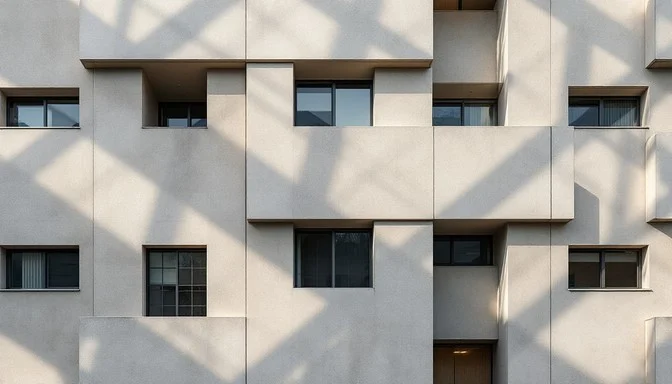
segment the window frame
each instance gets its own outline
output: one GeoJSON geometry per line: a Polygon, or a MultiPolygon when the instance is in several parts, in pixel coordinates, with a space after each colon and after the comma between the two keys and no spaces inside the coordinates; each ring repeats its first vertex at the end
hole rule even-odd
{"type": "Polygon", "coordinates": [[[6,126],[11,128],[26,129],[54,128],[59,129],[79,129],[81,126],[81,110],[78,117],[78,121],[76,126],[69,127],[65,126],[48,126],[48,104],[65,104],[62,102],[70,102],[70,104],[75,104],[81,107],[79,97],[70,96],[56,97],[35,97],[29,96],[27,97],[7,97],[6,102],[6,126]],[[16,106],[33,102],[37,107],[41,102],[42,112],[42,119],[43,125],[31,127],[32,126],[23,127],[18,125],[18,116],[16,116],[16,106]],[[16,117],[16,125],[14,122],[16,117]]]}
{"type": "Polygon", "coordinates": [[[567,287],[571,290],[617,290],[615,291],[626,289],[642,289],[643,285],[643,249],[639,248],[634,249],[626,248],[570,248],[568,254],[567,287]],[[637,260],[637,287],[606,287],[606,259],[605,254],[612,252],[622,252],[627,251],[636,252],[637,260]],[[599,275],[600,287],[574,287],[570,286],[570,280],[569,265],[571,262],[571,257],[572,253],[599,253],[599,275]]]}
{"type": "Polygon", "coordinates": [[[450,244],[450,249],[449,262],[447,263],[443,262],[437,263],[433,256],[433,266],[446,267],[446,266],[455,267],[469,267],[492,266],[494,265],[493,237],[490,235],[435,235],[433,239],[433,247],[437,240],[449,240],[450,244]],[[481,251],[483,251],[484,245],[489,252],[486,252],[486,262],[477,264],[469,263],[454,263],[454,245],[455,241],[477,241],[481,242],[481,251]]]}
{"type": "Polygon", "coordinates": [[[16,291],[52,290],[56,291],[61,290],[76,290],[80,289],[81,278],[80,273],[81,261],[79,249],[74,247],[72,248],[16,248],[6,249],[4,258],[5,264],[5,283],[2,289],[16,291]],[[45,261],[44,264],[44,288],[33,288],[13,287],[12,264],[12,259],[15,254],[20,254],[23,253],[43,253],[45,261]],[[68,254],[71,253],[77,253],[77,269],[76,273],[77,279],[77,285],[69,287],[51,287],[49,283],[49,268],[51,256],[49,255],[60,254],[68,254]]]}
{"type": "MultiPolygon", "coordinates": [[[[207,247],[182,248],[180,247],[145,247],[144,251],[145,285],[145,317],[207,317],[208,310],[207,301],[208,290],[207,287],[207,262],[208,258],[207,251],[207,247]],[[204,268],[206,280],[205,286],[206,304],[203,306],[206,314],[195,316],[179,316],[179,309],[180,306],[179,301],[179,269],[179,252],[201,252],[205,253],[206,268],[204,268]],[[151,283],[150,276],[151,270],[150,263],[150,252],[175,252],[177,255],[176,267],[175,302],[175,316],[159,315],[150,315],[150,308],[151,283]]],[[[192,302],[191,306],[193,311],[194,304],[192,302]]],[[[189,269],[193,272],[193,267],[189,269]]],[[[162,303],[161,308],[165,307],[162,303]]],[[[192,288],[195,285],[191,284],[192,288]]]]}
{"type": "MultiPolygon", "coordinates": [[[[488,126],[496,126],[499,124],[498,107],[498,99],[434,99],[432,106],[432,120],[434,119],[433,113],[434,107],[447,106],[460,106],[460,125],[453,125],[456,126],[468,126],[464,124],[465,110],[465,106],[472,104],[487,104],[493,107],[494,114],[493,119],[494,124],[488,126]]],[[[432,125],[434,126],[434,122],[432,121],[432,125]]]]}
{"type": "Polygon", "coordinates": [[[325,289],[348,289],[373,288],[374,283],[373,256],[373,231],[370,229],[294,229],[294,288],[325,289]],[[369,245],[368,243],[369,255],[368,259],[369,265],[369,284],[364,287],[342,287],[336,286],[336,280],[335,233],[369,233],[369,245]],[[331,234],[331,287],[317,287],[301,286],[301,250],[298,239],[301,234],[331,234]]]}
{"type": "Polygon", "coordinates": [[[199,129],[203,129],[207,128],[208,124],[207,109],[207,102],[162,102],[158,104],[158,122],[159,127],[164,128],[185,129],[194,128],[199,129]],[[177,126],[170,126],[167,124],[167,120],[164,115],[164,107],[187,107],[187,114],[186,118],[187,122],[187,127],[177,126]],[[206,124],[203,126],[196,126],[192,125],[192,108],[197,106],[201,106],[205,108],[206,112],[205,121],[206,119],[206,124]]]}
{"type": "Polygon", "coordinates": [[[370,93],[369,124],[368,126],[373,126],[374,91],[373,85],[373,81],[367,80],[335,80],[331,81],[317,80],[296,80],[294,86],[294,127],[315,127],[315,125],[298,125],[298,88],[331,88],[331,121],[329,125],[320,125],[320,127],[338,127],[336,124],[336,89],[368,89],[370,93]]]}
{"type": "MultiPolygon", "coordinates": [[[[613,128],[642,127],[641,96],[597,96],[593,97],[589,96],[569,96],[568,103],[567,116],[569,119],[569,109],[573,106],[571,102],[596,102],[598,105],[598,125],[571,125],[575,127],[592,127],[613,128]],[[636,101],[637,120],[636,125],[604,125],[603,121],[604,111],[604,102],[607,101],[636,101]]],[[[568,125],[571,124],[568,120],[568,125]]]]}

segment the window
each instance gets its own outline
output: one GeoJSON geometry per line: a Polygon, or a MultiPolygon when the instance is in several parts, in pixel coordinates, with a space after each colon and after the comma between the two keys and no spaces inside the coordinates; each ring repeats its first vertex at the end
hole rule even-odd
{"type": "Polygon", "coordinates": [[[497,106],[496,101],[492,100],[477,101],[475,100],[463,101],[448,100],[444,101],[435,101],[433,108],[433,126],[493,126],[497,125],[497,106]]]}
{"type": "Polygon", "coordinates": [[[372,257],[371,230],[327,230],[325,231],[296,231],[296,252],[295,287],[372,287],[371,270],[372,257]]]}
{"type": "Polygon", "coordinates": [[[472,10],[493,10],[496,2],[496,0],[434,0],[434,11],[472,10]]]}
{"type": "Polygon", "coordinates": [[[489,236],[435,236],[434,241],[434,266],[475,266],[492,265],[492,238],[489,236]]]}
{"type": "Polygon", "coordinates": [[[570,97],[569,102],[569,126],[640,126],[640,102],[638,97],[608,97],[596,98],[570,97]]]}
{"type": "Polygon", "coordinates": [[[75,98],[8,98],[8,114],[7,118],[8,126],[15,127],[60,127],[62,128],[79,127],[79,100],[75,98]]]}
{"type": "Polygon", "coordinates": [[[79,287],[79,249],[61,249],[43,250],[31,249],[29,250],[8,250],[6,258],[6,280],[8,289],[75,289],[79,287]]]}
{"type": "Polygon", "coordinates": [[[148,269],[147,267],[148,295],[147,300],[148,316],[206,316],[206,249],[150,249],[147,253],[148,269]]]}
{"type": "Polygon", "coordinates": [[[295,104],[296,102],[295,121],[295,126],[372,126],[372,87],[371,82],[299,82],[296,86],[295,104]]]}
{"type": "Polygon", "coordinates": [[[159,115],[160,126],[165,127],[180,127],[184,128],[195,127],[207,127],[207,110],[206,103],[161,103],[159,106],[159,115]]]}
{"type": "Polygon", "coordinates": [[[569,275],[568,284],[569,288],[641,288],[641,250],[596,249],[576,250],[572,249],[569,253],[569,275]]]}

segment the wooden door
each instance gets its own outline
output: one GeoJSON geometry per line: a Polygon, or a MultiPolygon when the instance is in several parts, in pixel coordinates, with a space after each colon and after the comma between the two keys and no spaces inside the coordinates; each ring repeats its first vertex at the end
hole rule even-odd
{"type": "Polygon", "coordinates": [[[469,346],[454,345],[450,346],[436,346],[434,349],[434,384],[492,384],[492,351],[490,345],[478,346],[469,346]]]}

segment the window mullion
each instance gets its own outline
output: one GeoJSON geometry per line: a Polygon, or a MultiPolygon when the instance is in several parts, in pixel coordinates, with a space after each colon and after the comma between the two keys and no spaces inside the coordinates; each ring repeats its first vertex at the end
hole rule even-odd
{"type": "Polygon", "coordinates": [[[332,230],[332,258],[331,256],[332,264],[332,285],[331,283],[332,289],[336,287],[336,264],[335,260],[336,256],[335,248],[336,236],[336,232],[332,230]]]}
{"type": "Polygon", "coordinates": [[[602,288],[606,288],[606,267],[605,252],[603,251],[601,252],[600,253],[600,287],[602,288]]]}
{"type": "Polygon", "coordinates": [[[47,99],[44,99],[43,102],[43,121],[44,127],[48,127],[48,117],[47,110],[48,106],[47,99]]]}
{"type": "Polygon", "coordinates": [[[189,104],[187,104],[187,127],[191,127],[191,107],[193,107],[189,104]]]}
{"type": "Polygon", "coordinates": [[[336,126],[336,84],[334,81],[332,84],[332,95],[331,99],[332,103],[332,108],[331,115],[332,119],[331,124],[332,126],[336,126]]]}

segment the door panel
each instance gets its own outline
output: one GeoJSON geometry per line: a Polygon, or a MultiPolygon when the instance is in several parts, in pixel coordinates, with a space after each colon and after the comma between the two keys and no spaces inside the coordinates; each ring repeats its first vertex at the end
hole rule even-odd
{"type": "Polygon", "coordinates": [[[492,351],[491,346],[487,345],[480,346],[468,345],[444,345],[434,347],[434,384],[492,384],[492,351]]]}

